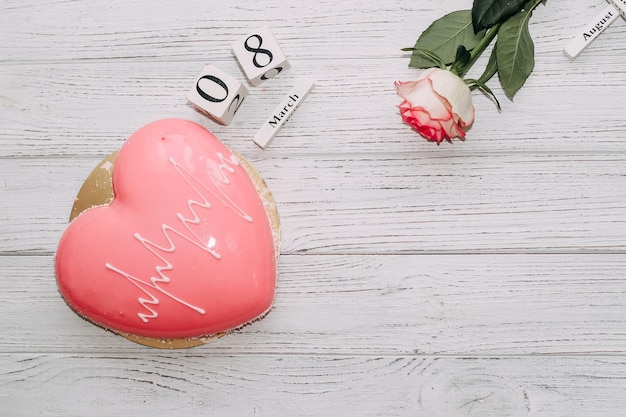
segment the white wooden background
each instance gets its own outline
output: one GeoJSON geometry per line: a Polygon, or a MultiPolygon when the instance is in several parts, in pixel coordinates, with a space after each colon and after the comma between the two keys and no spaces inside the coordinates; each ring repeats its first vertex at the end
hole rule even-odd
{"type": "MultiPolygon", "coordinates": [[[[538,8],[530,24],[536,47],[536,70],[512,103],[495,82],[490,84],[504,105],[501,115],[484,95],[473,94],[478,118],[466,142],[437,146],[422,139],[400,122],[393,82],[417,77],[400,48],[410,46],[431,22],[446,13],[471,7],[471,0],[256,1],[0,0],[0,416],[197,416],[626,416],[626,22],[620,19],[574,62],[568,61],[560,52],[573,33],[606,5],[603,0],[550,0],[538,8]],[[210,345],[181,351],[163,351],[142,347],[87,323],[68,309],[57,291],[53,268],[54,252],[80,184],[96,163],[141,125],[162,117],[183,117],[199,122],[252,161],[269,183],[281,212],[283,239],[275,308],[266,318],[210,345]],[[211,62],[242,79],[229,43],[263,24],[271,27],[292,64],[292,70],[252,90],[233,123],[225,128],[210,121],[186,105],[185,93],[204,64],[211,62]],[[250,139],[297,77],[314,79],[318,86],[266,152],[257,148],[250,139]]],[[[483,60],[469,75],[478,76],[483,60]]]]}

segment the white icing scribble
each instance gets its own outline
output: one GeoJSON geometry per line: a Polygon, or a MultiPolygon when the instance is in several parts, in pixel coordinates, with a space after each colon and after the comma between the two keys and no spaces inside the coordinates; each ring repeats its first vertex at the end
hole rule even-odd
{"type": "Polygon", "coordinates": [[[147,280],[139,278],[130,274],[108,262],[105,263],[105,267],[123,277],[140,290],[147,297],[139,296],[137,301],[147,312],[141,311],[136,314],[145,323],[160,316],[154,307],[160,303],[155,291],[201,314],[205,314],[205,310],[181,299],[169,292],[160,285],[171,282],[166,271],[171,271],[174,267],[167,259],[167,254],[175,252],[176,246],[173,240],[173,236],[177,236],[206,252],[216,259],[221,259],[221,255],[215,250],[216,240],[212,236],[206,243],[191,229],[191,225],[198,225],[202,221],[195,208],[211,209],[212,205],[209,201],[211,197],[218,200],[244,221],[253,222],[252,217],[230,199],[218,184],[230,185],[230,180],[227,175],[235,173],[234,166],[239,166],[239,162],[233,154],[228,160],[220,153],[215,154],[220,162],[216,172],[207,171],[210,182],[204,182],[170,156],[168,161],[181,178],[196,195],[186,201],[186,206],[190,214],[186,216],[179,212],[175,213],[176,217],[185,229],[180,230],[165,223],[161,224],[161,232],[168,244],[161,245],[149,240],[138,233],[134,233],[134,237],[141,245],[155,256],[162,263],[153,266],[157,276],[152,276],[147,280]]]}

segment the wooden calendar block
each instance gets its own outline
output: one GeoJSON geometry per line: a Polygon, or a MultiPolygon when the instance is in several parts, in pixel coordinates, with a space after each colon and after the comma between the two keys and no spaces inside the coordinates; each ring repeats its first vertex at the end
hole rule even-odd
{"type": "Polygon", "coordinates": [[[266,27],[263,27],[250,33],[232,44],[232,50],[248,80],[254,86],[258,86],[266,80],[271,78],[288,69],[290,65],[287,59],[270,29],[266,27]]]}
{"type": "Polygon", "coordinates": [[[298,80],[284,99],[280,103],[255,135],[253,140],[257,145],[263,149],[267,148],[271,142],[300,105],[307,97],[316,84],[309,80],[298,80]]]}
{"type": "Polygon", "coordinates": [[[235,114],[248,94],[248,89],[239,81],[227,73],[210,64],[205,66],[187,95],[187,99],[191,103],[200,111],[206,114],[221,124],[228,125],[232,120],[235,114]]]}
{"type": "Polygon", "coordinates": [[[603,10],[589,23],[573,37],[573,38],[565,47],[563,51],[567,57],[573,60],[611,24],[614,20],[618,18],[620,11],[611,3],[603,10]]]}
{"type": "Polygon", "coordinates": [[[622,16],[622,17],[626,18],[626,0],[608,0],[608,1],[618,8],[619,11],[622,16]]]}

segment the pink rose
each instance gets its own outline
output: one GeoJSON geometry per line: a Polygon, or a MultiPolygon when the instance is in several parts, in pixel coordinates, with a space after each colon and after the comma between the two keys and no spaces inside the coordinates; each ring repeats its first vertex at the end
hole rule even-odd
{"type": "Polygon", "coordinates": [[[403,120],[428,140],[440,143],[445,139],[449,142],[456,137],[464,141],[467,129],[474,122],[474,108],[472,104],[471,91],[461,78],[449,71],[438,68],[432,68],[423,72],[419,78],[415,81],[395,83],[398,95],[403,98],[399,108],[403,120]]]}

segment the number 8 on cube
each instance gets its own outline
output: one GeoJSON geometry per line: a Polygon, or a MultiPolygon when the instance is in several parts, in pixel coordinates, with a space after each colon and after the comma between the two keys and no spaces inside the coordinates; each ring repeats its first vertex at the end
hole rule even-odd
{"type": "Polygon", "coordinates": [[[291,67],[270,29],[266,27],[263,27],[247,35],[232,44],[232,50],[248,80],[253,86],[257,86],[291,67]]]}
{"type": "Polygon", "coordinates": [[[235,114],[248,94],[247,88],[239,81],[227,73],[220,70],[214,66],[210,64],[205,66],[187,95],[187,100],[195,106],[200,111],[206,114],[219,123],[226,125],[230,124],[235,114]]]}

